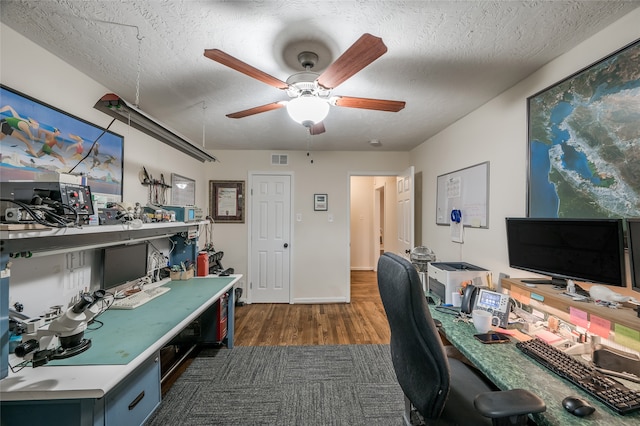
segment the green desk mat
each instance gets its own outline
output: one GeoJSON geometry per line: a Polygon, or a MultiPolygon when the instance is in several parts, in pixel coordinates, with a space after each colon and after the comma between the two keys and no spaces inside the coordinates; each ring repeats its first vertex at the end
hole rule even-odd
{"type": "MultiPolygon", "coordinates": [[[[98,329],[85,331],[85,338],[92,340],[92,345],[87,351],[70,358],[50,361],[48,365],[53,366],[106,365],[122,365],[127,364],[164,336],[200,306],[219,292],[232,281],[233,277],[209,277],[207,278],[195,278],[184,281],[172,281],[166,284],[171,290],[149,302],[132,310],[108,310],[96,318],[105,325],[98,329]]],[[[99,326],[95,322],[90,328],[99,326]]]]}

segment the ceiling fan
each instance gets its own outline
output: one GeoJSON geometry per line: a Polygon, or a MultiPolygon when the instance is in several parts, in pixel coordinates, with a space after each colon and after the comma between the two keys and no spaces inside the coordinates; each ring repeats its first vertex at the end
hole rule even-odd
{"type": "Polygon", "coordinates": [[[404,101],[387,100],[341,96],[331,96],[331,91],[388,51],[381,38],[365,33],[320,75],[312,71],[318,60],[317,53],[305,51],[298,54],[298,60],[305,71],[291,75],[285,82],[241,61],[218,49],[205,49],[204,53],[206,57],[255,79],[281,90],[285,90],[291,100],[276,102],[225,115],[230,118],[241,118],[285,107],[292,119],[307,127],[313,136],[325,132],[323,121],[329,111],[330,106],[335,106],[393,112],[398,112],[406,106],[404,101]]]}

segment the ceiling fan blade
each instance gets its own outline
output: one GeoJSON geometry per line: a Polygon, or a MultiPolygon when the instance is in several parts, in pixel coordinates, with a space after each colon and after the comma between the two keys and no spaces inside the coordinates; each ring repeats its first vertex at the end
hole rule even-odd
{"type": "Polygon", "coordinates": [[[284,102],[274,102],[268,104],[233,113],[225,115],[229,118],[241,118],[273,110],[281,108],[287,104],[284,102]]]}
{"type": "Polygon", "coordinates": [[[403,101],[387,100],[363,98],[340,96],[336,96],[333,101],[336,106],[352,108],[356,108],[374,110],[393,112],[397,112],[403,109],[406,103],[403,101]]]}
{"type": "Polygon", "coordinates": [[[309,128],[310,135],[317,135],[325,132],[326,130],[324,125],[323,122],[319,122],[309,128]]]}
{"type": "Polygon", "coordinates": [[[317,80],[320,85],[327,89],[333,89],[374,61],[388,50],[381,38],[365,33],[320,75],[317,80]]]}
{"type": "Polygon", "coordinates": [[[232,56],[218,49],[205,49],[204,54],[206,57],[244,74],[276,88],[284,90],[288,88],[288,84],[252,66],[247,64],[232,56]]]}

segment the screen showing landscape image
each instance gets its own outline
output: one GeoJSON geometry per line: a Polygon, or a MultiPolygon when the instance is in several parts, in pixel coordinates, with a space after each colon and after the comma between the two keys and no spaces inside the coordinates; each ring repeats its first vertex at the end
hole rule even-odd
{"type": "Polygon", "coordinates": [[[640,41],[637,41],[599,62],[528,99],[529,127],[529,165],[528,216],[537,217],[607,218],[640,216],[640,41]]]}
{"type": "Polygon", "coordinates": [[[4,86],[0,86],[0,181],[57,181],[59,173],[69,173],[81,175],[85,178],[83,183],[90,186],[92,194],[103,196],[110,201],[122,201],[123,151],[123,137],[87,122],[4,86]]]}

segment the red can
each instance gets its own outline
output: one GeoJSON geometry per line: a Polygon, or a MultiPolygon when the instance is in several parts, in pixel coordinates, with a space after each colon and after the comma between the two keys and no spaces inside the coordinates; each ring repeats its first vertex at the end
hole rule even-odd
{"type": "Polygon", "coordinates": [[[209,260],[208,253],[204,251],[198,253],[197,260],[197,276],[205,276],[209,275],[209,260]]]}

